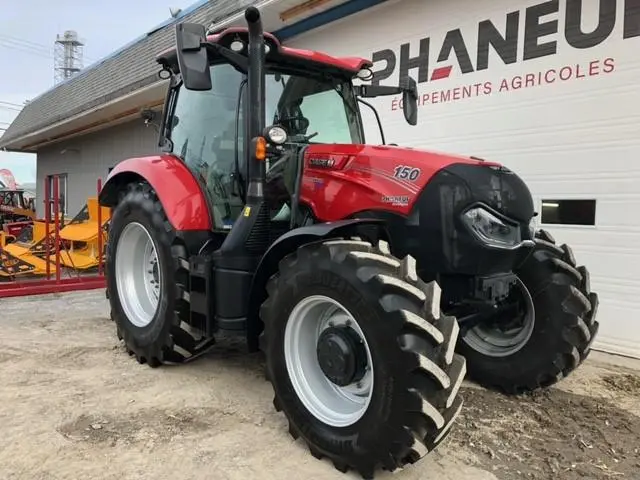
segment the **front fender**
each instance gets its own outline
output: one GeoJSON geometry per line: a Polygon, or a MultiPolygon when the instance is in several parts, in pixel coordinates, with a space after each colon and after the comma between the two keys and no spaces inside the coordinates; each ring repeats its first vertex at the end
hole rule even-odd
{"type": "Polygon", "coordinates": [[[172,155],[165,154],[153,156],[132,158],[122,161],[112,170],[99,195],[99,203],[104,206],[113,207],[118,203],[119,192],[126,188],[129,183],[139,181],[146,181],[155,191],[164,209],[170,223],[176,231],[199,230],[210,230],[212,225],[208,204],[201,187],[192,173],[180,159],[172,155]]]}
{"type": "Polygon", "coordinates": [[[301,246],[305,244],[322,240],[326,238],[360,236],[374,242],[381,238],[388,241],[389,237],[384,220],[368,218],[356,218],[316,224],[297,228],[286,233],[272,244],[262,258],[257,268],[252,282],[249,318],[247,325],[247,337],[249,348],[254,351],[258,349],[258,337],[262,329],[262,323],[259,317],[259,307],[266,298],[266,291],[265,287],[268,280],[278,269],[278,265],[281,259],[301,246]]]}

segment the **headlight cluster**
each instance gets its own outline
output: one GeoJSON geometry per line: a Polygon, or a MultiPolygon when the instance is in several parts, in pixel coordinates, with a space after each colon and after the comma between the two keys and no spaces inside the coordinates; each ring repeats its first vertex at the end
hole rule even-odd
{"type": "Polygon", "coordinates": [[[488,245],[500,248],[511,248],[521,244],[521,239],[520,226],[507,223],[502,220],[483,207],[475,207],[466,211],[463,215],[463,220],[477,238],[488,245]]]}

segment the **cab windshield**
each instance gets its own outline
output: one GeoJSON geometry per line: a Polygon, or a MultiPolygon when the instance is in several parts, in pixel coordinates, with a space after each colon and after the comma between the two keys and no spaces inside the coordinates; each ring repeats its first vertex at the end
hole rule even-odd
{"type": "MultiPolygon", "coordinates": [[[[244,102],[247,98],[246,76],[228,64],[211,65],[210,71],[213,88],[208,91],[193,91],[180,87],[170,100],[167,137],[171,142],[171,152],[179,156],[205,185],[213,210],[215,228],[223,230],[230,229],[244,205],[236,175],[246,171],[245,158],[245,134],[244,102]]],[[[331,79],[321,79],[305,75],[268,72],[265,81],[266,98],[265,111],[265,125],[277,124],[284,127],[289,136],[287,148],[295,149],[305,144],[363,143],[363,132],[356,100],[350,82],[331,79]]]]}

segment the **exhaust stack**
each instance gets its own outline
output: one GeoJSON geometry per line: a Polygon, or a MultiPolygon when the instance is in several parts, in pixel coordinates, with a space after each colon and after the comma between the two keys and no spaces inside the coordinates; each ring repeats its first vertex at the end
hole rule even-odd
{"type": "Polygon", "coordinates": [[[265,54],[263,28],[260,11],[255,7],[251,6],[245,10],[245,18],[248,24],[249,42],[248,58],[249,62],[248,73],[248,113],[247,117],[248,137],[251,141],[252,151],[248,167],[248,174],[249,184],[247,190],[247,196],[256,199],[263,197],[263,189],[266,175],[265,162],[257,158],[254,139],[263,135],[265,124],[265,87],[264,54],[265,54]]]}

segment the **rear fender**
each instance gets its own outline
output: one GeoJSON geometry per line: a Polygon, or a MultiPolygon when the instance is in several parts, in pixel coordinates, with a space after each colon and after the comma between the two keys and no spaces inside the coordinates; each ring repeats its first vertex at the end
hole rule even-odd
{"type": "Polygon", "coordinates": [[[388,240],[389,236],[384,221],[377,219],[349,219],[317,224],[297,228],[286,233],[273,243],[261,259],[254,276],[251,289],[250,310],[247,325],[247,339],[250,350],[255,352],[258,348],[258,337],[264,327],[259,316],[259,310],[261,305],[267,297],[266,290],[266,283],[273,274],[277,272],[280,260],[304,244],[321,241],[328,238],[358,236],[375,244],[379,240],[388,240]]]}
{"type": "Polygon", "coordinates": [[[111,172],[99,195],[99,203],[104,206],[115,207],[119,200],[119,193],[126,189],[129,183],[145,181],[154,189],[164,209],[170,223],[176,231],[210,230],[213,223],[207,201],[201,186],[186,165],[178,158],[172,155],[163,154],[155,156],[132,158],[120,162],[111,172]]]}

